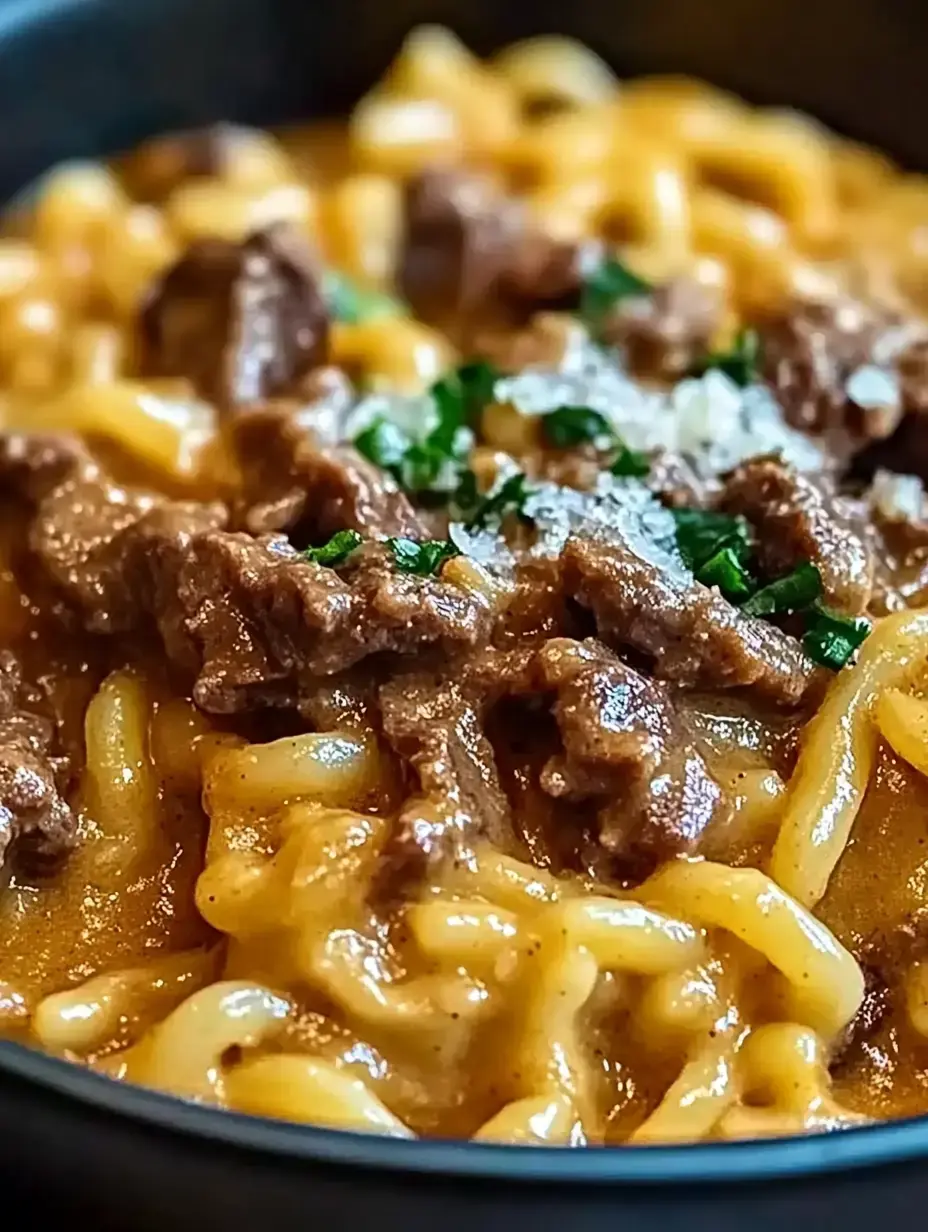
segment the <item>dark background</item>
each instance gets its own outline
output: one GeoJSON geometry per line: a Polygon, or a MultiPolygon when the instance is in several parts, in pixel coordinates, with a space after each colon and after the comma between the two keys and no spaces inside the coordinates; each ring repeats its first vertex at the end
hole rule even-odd
{"type": "Polygon", "coordinates": [[[626,74],[666,70],[696,73],[760,102],[800,106],[852,135],[879,143],[909,164],[928,168],[928,129],[924,113],[928,11],[925,0],[565,0],[271,0],[0,0],[0,197],[7,197],[55,160],[121,148],[158,129],[226,117],[271,122],[346,108],[383,70],[407,29],[423,20],[451,24],[477,51],[488,51],[511,39],[541,32],[567,32],[585,40],[626,74]]]}

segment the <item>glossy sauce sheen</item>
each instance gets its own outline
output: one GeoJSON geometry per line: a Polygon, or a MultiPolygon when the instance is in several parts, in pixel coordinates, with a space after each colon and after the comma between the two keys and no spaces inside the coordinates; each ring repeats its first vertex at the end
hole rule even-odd
{"type": "Polygon", "coordinates": [[[33,214],[10,221],[0,244],[0,646],[12,654],[30,698],[0,712],[0,792],[10,844],[0,899],[0,1032],[124,1079],[230,1109],[373,1132],[582,1146],[816,1132],[928,1108],[928,708],[928,639],[918,623],[928,539],[924,491],[893,476],[927,476],[924,287],[911,270],[928,203],[924,184],[794,118],[759,113],[692,83],[644,82],[619,95],[605,65],[568,42],[511,49],[488,69],[440,30],[415,34],[385,83],[343,124],[269,134],[187,134],[41,191],[33,214]],[[533,501],[481,522],[447,512],[462,495],[435,471],[415,498],[411,455],[371,457],[361,444],[379,394],[395,427],[414,434],[436,380],[473,358],[491,362],[507,393],[486,392],[464,454],[483,498],[521,468],[533,501]],[[750,594],[814,564],[820,602],[842,633],[866,614],[875,630],[829,663],[811,599],[754,614],[686,559],[669,507],[750,520],[750,594]],[[49,720],[55,739],[35,753],[77,824],[66,859],[39,875],[16,861],[35,817],[17,799],[8,750],[23,712],[49,720]],[[604,244],[632,282],[596,322],[576,301],[604,244]],[[730,369],[742,327],[757,331],[767,349],[743,382],[730,369]],[[579,408],[600,417],[597,431],[555,440],[550,415],[579,408]],[[846,846],[829,833],[859,774],[864,780],[846,846]],[[320,261],[368,305],[336,310],[320,261]],[[831,734],[809,721],[844,688],[849,704],[831,734]],[[313,554],[347,531],[356,535],[334,564],[313,554]],[[880,392],[869,410],[847,392],[864,378],[880,392]],[[28,455],[33,431],[52,440],[52,463],[28,455]],[[426,568],[420,543],[447,540],[445,556],[426,568]],[[843,729],[847,764],[825,765],[843,729]]]}

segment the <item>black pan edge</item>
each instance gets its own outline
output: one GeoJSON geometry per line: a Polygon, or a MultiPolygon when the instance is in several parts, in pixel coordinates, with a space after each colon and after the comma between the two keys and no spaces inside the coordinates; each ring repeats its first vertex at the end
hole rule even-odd
{"type": "Polygon", "coordinates": [[[928,1116],[813,1136],[750,1142],[603,1149],[547,1148],[485,1145],[454,1141],[410,1141],[326,1130],[226,1112],[182,1101],[153,1091],[116,1082],[75,1065],[11,1042],[0,1043],[0,1071],[40,1086],[58,1096],[80,1102],[100,1112],[231,1147],[302,1160],[400,1172],[531,1182],[642,1185],[686,1185],[796,1178],[901,1163],[928,1155],[928,1116]]]}

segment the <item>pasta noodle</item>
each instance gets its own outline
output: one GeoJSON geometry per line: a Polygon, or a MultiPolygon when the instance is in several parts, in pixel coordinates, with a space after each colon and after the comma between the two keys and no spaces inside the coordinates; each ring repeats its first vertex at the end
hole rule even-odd
{"type": "Polygon", "coordinates": [[[873,709],[882,691],[913,681],[924,668],[923,640],[928,632],[928,615],[920,611],[893,615],[881,623],[867,643],[856,667],[836,680],[829,695],[807,730],[799,766],[795,773],[770,868],[774,880],[806,906],[814,906],[824,893],[830,876],[845,845],[872,773],[877,750],[878,732],[873,719],[873,709]]]}
{"type": "Polygon", "coordinates": [[[922,1051],[928,1032],[924,820],[928,806],[928,501],[915,477],[884,470],[886,451],[899,450],[924,474],[928,182],[790,112],[756,109],[709,86],[672,77],[622,83],[595,53],[566,37],[530,38],[481,61],[444,28],[421,27],[344,126],[266,133],[229,127],[161,139],[114,163],[52,172],[0,238],[0,498],[0,1030],[104,1074],[226,1110],[355,1132],[546,1146],[683,1143],[823,1131],[927,1109],[922,1051]]]}

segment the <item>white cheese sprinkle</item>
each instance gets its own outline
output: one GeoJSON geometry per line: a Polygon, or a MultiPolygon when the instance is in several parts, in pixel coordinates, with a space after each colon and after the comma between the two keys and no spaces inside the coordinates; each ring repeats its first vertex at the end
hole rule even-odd
{"type": "Polygon", "coordinates": [[[684,379],[669,390],[650,389],[630,379],[617,355],[591,345],[573,350],[559,370],[533,369],[496,383],[496,397],[526,416],[542,416],[564,405],[582,405],[601,413],[617,436],[630,448],[645,451],[660,448],[684,454],[701,476],[719,474],[758,454],[777,453],[800,470],[819,470],[824,458],[819,446],[784,422],[782,411],[765,386],[755,384],[743,390],[720,371],[711,370],[701,377],[684,379]]]}
{"type": "Polygon", "coordinates": [[[912,475],[896,474],[882,469],[876,472],[868,495],[871,508],[890,520],[910,519],[918,520],[923,516],[925,491],[922,482],[917,476],[912,475]]]}

